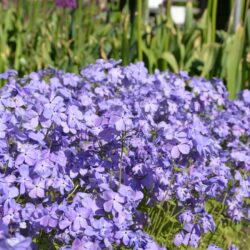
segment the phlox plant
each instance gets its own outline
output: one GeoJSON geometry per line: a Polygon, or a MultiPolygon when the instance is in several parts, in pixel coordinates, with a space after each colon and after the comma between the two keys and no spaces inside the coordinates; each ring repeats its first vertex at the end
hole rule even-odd
{"type": "Polygon", "coordinates": [[[114,249],[156,250],[165,249],[224,249],[235,250],[242,243],[235,237],[228,239],[228,235],[243,232],[249,227],[250,211],[249,207],[250,183],[249,171],[250,167],[250,90],[245,90],[233,101],[228,99],[228,94],[221,80],[214,78],[210,81],[196,77],[191,77],[185,72],[174,73],[157,71],[150,75],[142,62],[122,67],[119,61],[100,59],[81,70],[79,74],[67,73],[50,68],[31,73],[21,78],[16,71],[10,70],[0,75],[5,84],[0,91],[0,249],[22,250],[37,249],[83,250],[114,249]]]}

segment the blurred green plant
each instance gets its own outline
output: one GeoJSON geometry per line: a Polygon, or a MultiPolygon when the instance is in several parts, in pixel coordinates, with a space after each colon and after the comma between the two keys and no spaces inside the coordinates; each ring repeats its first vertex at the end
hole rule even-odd
{"type": "MultiPolygon", "coordinates": [[[[215,199],[211,199],[206,202],[206,211],[213,216],[216,226],[215,232],[210,231],[205,234],[202,233],[197,250],[205,250],[211,243],[215,244],[223,249],[228,249],[231,244],[236,244],[241,249],[248,249],[250,242],[249,228],[248,221],[242,219],[241,223],[233,222],[227,215],[227,207],[222,201],[218,201],[215,199]]],[[[181,244],[183,245],[178,247],[173,244],[175,234],[180,233],[183,227],[178,218],[179,216],[185,209],[178,206],[178,202],[175,200],[168,200],[167,202],[155,205],[152,207],[143,207],[142,211],[146,211],[149,217],[148,226],[144,230],[152,236],[161,246],[167,247],[170,249],[191,250],[195,248],[181,244]]]]}
{"type": "Polygon", "coordinates": [[[88,5],[83,5],[83,1],[79,1],[79,7],[76,9],[71,9],[57,8],[52,1],[30,0],[19,0],[18,3],[11,0],[7,6],[0,4],[0,14],[1,18],[0,25],[0,71],[2,72],[10,68],[14,68],[23,74],[46,67],[50,65],[64,70],[76,72],[80,67],[93,62],[100,57],[105,58],[109,56],[110,52],[117,58],[121,55],[117,52],[121,47],[120,38],[121,32],[118,33],[119,27],[122,26],[120,13],[113,11],[111,16],[109,11],[101,11],[94,1],[90,1],[88,5]]]}
{"type": "Polygon", "coordinates": [[[242,0],[240,19],[235,29],[235,22],[236,0],[231,0],[231,12],[227,30],[216,30],[216,21],[218,0],[208,0],[207,7],[200,19],[194,16],[193,1],[187,1],[185,22],[183,26],[178,26],[174,24],[170,14],[170,1],[166,1],[165,10],[161,9],[154,18],[148,16],[146,0],[126,1],[122,8],[118,1],[108,1],[104,10],[93,0],[84,5],[83,0],[78,0],[78,8],[72,9],[56,8],[52,0],[19,0],[10,2],[7,6],[0,4],[0,72],[13,68],[24,74],[50,65],[67,71],[76,72],[83,66],[93,62],[98,58],[106,58],[122,59],[125,65],[133,61],[143,60],[151,73],[156,69],[176,71],[185,70],[190,74],[208,78],[215,77],[222,78],[227,85],[231,99],[241,89],[250,87],[249,83],[250,71],[250,19],[249,0],[242,0]]]}
{"type": "Polygon", "coordinates": [[[245,88],[249,88],[250,66],[249,54],[250,50],[250,13],[246,6],[250,6],[248,0],[244,2],[245,11],[242,11],[241,19],[235,31],[232,26],[236,4],[232,3],[232,9],[227,31],[221,30],[216,30],[216,14],[218,1],[209,0],[207,8],[200,19],[194,20],[192,1],[187,1],[186,8],[186,15],[185,24],[181,27],[174,25],[170,16],[161,15],[156,17],[156,24],[145,28],[144,36],[145,36],[143,47],[143,58],[148,68],[152,71],[156,68],[163,70],[169,69],[175,72],[182,70],[188,71],[191,75],[196,75],[208,78],[215,77],[222,78],[227,85],[231,98],[234,98],[236,93],[241,89],[245,88]]]}

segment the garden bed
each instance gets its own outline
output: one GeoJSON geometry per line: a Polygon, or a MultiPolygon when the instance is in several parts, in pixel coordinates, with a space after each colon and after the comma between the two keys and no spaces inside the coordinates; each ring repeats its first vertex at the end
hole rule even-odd
{"type": "Polygon", "coordinates": [[[2,249],[32,249],[36,245],[40,249],[165,249],[184,249],[188,247],[202,249],[237,249],[235,245],[249,244],[236,236],[246,236],[249,229],[249,185],[250,151],[249,147],[250,125],[250,91],[246,90],[238,95],[238,99],[231,101],[222,82],[215,78],[210,81],[201,78],[188,76],[184,71],[177,74],[156,71],[154,75],[148,73],[142,62],[124,67],[117,61],[97,60],[95,64],[89,65],[81,70],[81,74],[66,73],[51,68],[32,73],[21,78],[12,69],[0,76],[7,84],[1,89],[0,110],[1,165],[0,172],[0,216],[1,220],[0,241],[2,249]]]}

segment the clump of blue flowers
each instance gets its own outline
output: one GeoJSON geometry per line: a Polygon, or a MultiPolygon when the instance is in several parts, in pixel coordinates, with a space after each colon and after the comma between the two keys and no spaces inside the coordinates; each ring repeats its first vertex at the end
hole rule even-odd
{"type": "MultiPolygon", "coordinates": [[[[0,249],[32,249],[43,244],[62,250],[99,249],[166,249],[176,249],[180,246],[190,246],[197,249],[206,234],[215,232],[218,224],[209,207],[210,201],[218,202],[222,213],[233,222],[250,221],[250,204],[246,202],[250,195],[250,91],[246,90],[239,95],[237,100],[231,101],[222,82],[217,79],[208,80],[188,76],[184,71],[177,74],[156,71],[151,76],[141,62],[124,67],[117,61],[97,60],[95,64],[83,68],[79,75],[50,69],[35,72],[21,78],[12,69],[0,75],[6,82],[0,94],[0,249]],[[167,224],[154,222],[150,213],[156,205],[169,211],[178,220],[177,227],[166,227],[169,234],[169,245],[162,246],[155,241],[157,235],[167,224]]],[[[207,245],[207,249],[222,249],[215,245],[212,239],[207,245]]],[[[238,249],[233,245],[228,249],[238,249]]]]}

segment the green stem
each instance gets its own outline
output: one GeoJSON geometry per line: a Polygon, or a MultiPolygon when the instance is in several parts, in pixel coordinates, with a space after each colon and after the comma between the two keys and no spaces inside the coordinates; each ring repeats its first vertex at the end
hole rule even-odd
{"type": "Polygon", "coordinates": [[[248,0],[244,0],[246,1],[243,1],[241,8],[241,19],[239,19],[243,22],[241,23],[244,23],[247,10],[249,5],[248,0]]]}
{"type": "Polygon", "coordinates": [[[150,230],[152,223],[153,225],[153,222],[155,218],[156,211],[155,211],[153,207],[152,210],[150,213],[150,222],[148,226],[147,226],[145,230],[147,230],[145,231],[149,233],[152,231],[150,230]]]}
{"type": "Polygon", "coordinates": [[[153,227],[151,231],[151,234],[155,235],[155,231],[157,227],[157,226],[159,223],[161,219],[159,216],[161,214],[161,210],[160,208],[156,216],[155,217],[155,218],[153,222],[153,227]]]}
{"type": "Polygon", "coordinates": [[[148,1],[146,1],[144,0],[143,3],[142,15],[144,22],[146,21],[147,23],[149,16],[149,14],[148,1]]]}
{"type": "Polygon", "coordinates": [[[230,34],[232,32],[233,28],[234,13],[235,9],[235,4],[234,0],[231,0],[230,7],[230,13],[228,25],[227,29],[227,33],[230,34]]]}
{"type": "Polygon", "coordinates": [[[168,223],[169,219],[169,215],[167,214],[168,215],[164,217],[164,221],[162,221],[161,225],[160,225],[156,234],[155,234],[157,238],[159,236],[162,231],[162,230],[167,223],[168,223]]]}
{"type": "Polygon", "coordinates": [[[247,24],[247,13],[250,2],[250,0],[246,0],[245,10],[244,17],[243,15],[242,19],[244,23],[244,27],[245,31],[246,31],[247,26],[246,28],[247,24]]]}
{"type": "MultiPolygon", "coordinates": [[[[169,192],[173,183],[174,183],[174,176],[175,178],[174,174],[174,172],[172,176],[171,179],[169,186],[164,195],[163,199],[160,204],[161,208],[162,207],[169,192]]],[[[174,169],[172,170],[174,171],[174,169]]]]}
{"type": "MultiPolygon", "coordinates": [[[[161,210],[163,207],[165,200],[167,196],[174,181],[174,173],[171,179],[171,181],[168,188],[165,193],[163,198],[160,204],[160,208],[156,216],[155,221],[158,221],[159,219],[160,213],[161,215],[161,210]]],[[[153,230],[154,231],[155,226],[156,226],[154,222],[153,225],[154,223],[153,230]]],[[[169,209],[169,206],[168,207],[169,209]]]]}
{"type": "Polygon", "coordinates": [[[95,5],[95,1],[91,1],[90,6],[89,4],[89,9],[87,10],[89,10],[87,19],[88,21],[87,20],[87,25],[86,29],[87,27],[86,36],[86,42],[90,41],[89,40],[90,35],[92,31],[93,23],[93,17],[95,5]]]}
{"type": "Polygon", "coordinates": [[[211,38],[211,42],[215,42],[216,34],[216,23],[217,19],[216,21],[217,10],[218,0],[214,0],[212,6],[212,31],[211,38]]]}
{"type": "Polygon", "coordinates": [[[244,21],[244,43],[243,60],[243,69],[244,75],[243,77],[241,89],[247,88],[249,85],[249,73],[247,65],[247,46],[249,42],[249,38],[247,34],[247,25],[248,13],[248,9],[250,1],[250,0],[246,0],[245,11],[245,15],[243,19],[244,21]]]}
{"type": "Polygon", "coordinates": [[[171,6],[171,0],[167,0],[166,3],[166,14],[167,18],[171,18],[170,12],[171,6]]]}
{"type": "Polygon", "coordinates": [[[142,56],[142,40],[141,27],[142,11],[142,0],[137,0],[137,44],[138,56],[138,60],[141,61],[142,61],[143,57],[142,56]]]}
{"type": "Polygon", "coordinates": [[[67,196],[67,200],[68,199],[72,196],[79,186],[79,184],[77,184],[70,194],[67,196]]]}
{"type": "Polygon", "coordinates": [[[119,174],[119,188],[122,182],[122,168],[123,154],[124,140],[124,134],[122,131],[121,146],[121,154],[120,159],[119,174]]]}
{"type": "MultiPolygon", "coordinates": [[[[211,241],[213,238],[218,228],[220,223],[221,223],[221,218],[219,218],[216,223],[215,231],[211,234],[210,239],[209,237],[207,248],[211,242],[211,241]]],[[[219,212],[219,216],[223,211],[225,206],[226,196],[227,198],[227,193],[225,193],[222,203],[222,207],[219,212]]]]}
{"type": "MultiPolygon", "coordinates": [[[[176,215],[174,215],[175,210],[177,206],[177,204],[175,204],[172,209],[172,210],[169,217],[169,215],[168,215],[166,220],[160,225],[158,230],[156,234],[154,235],[158,236],[161,232],[164,226],[169,222],[169,218],[174,217],[176,217],[176,215]]],[[[173,228],[173,227],[175,223],[172,223],[171,229],[170,232],[172,232],[173,228]]],[[[168,213],[166,214],[169,214],[169,210],[168,213]]]]}
{"type": "Polygon", "coordinates": [[[129,25],[129,15],[126,14],[124,20],[123,28],[122,41],[122,59],[123,65],[128,65],[129,63],[129,52],[128,54],[129,48],[129,42],[128,33],[129,27],[128,29],[129,25]]]}
{"type": "Polygon", "coordinates": [[[208,0],[208,8],[207,6],[208,10],[208,16],[211,16],[212,10],[212,4],[213,0],[208,0]]]}
{"type": "MultiPolygon", "coordinates": [[[[208,0],[207,10],[206,23],[206,27],[209,28],[211,24],[210,21],[211,23],[212,9],[212,0],[208,0]]],[[[212,32],[212,31],[210,32],[205,32],[205,39],[206,43],[210,43],[211,42],[212,32]]]]}

